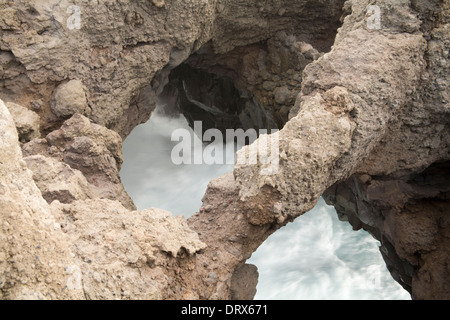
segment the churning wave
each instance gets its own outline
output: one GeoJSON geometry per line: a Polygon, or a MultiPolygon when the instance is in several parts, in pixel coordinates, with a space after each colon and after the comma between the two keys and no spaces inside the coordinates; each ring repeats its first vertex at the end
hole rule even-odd
{"type": "Polygon", "coordinates": [[[354,231],[349,223],[339,221],[334,207],[328,205],[321,198],[315,208],[271,236],[253,255],[249,262],[258,266],[260,277],[256,299],[288,299],[307,300],[313,299],[356,300],[401,300],[410,299],[410,295],[396,282],[392,278],[386,267],[379,251],[379,243],[374,238],[364,231],[354,231]]]}
{"type": "MultiPolygon", "coordinates": [[[[287,300],[332,299],[348,299],[352,300],[367,299],[410,299],[410,295],[397,283],[391,277],[379,252],[378,242],[364,231],[353,231],[350,224],[338,220],[335,210],[321,199],[315,208],[275,233],[256,251],[248,262],[257,265],[260,276],[255,299],[283,299],[287,300]]],[[[234,169],[232,165],[174,165],[171,160],[172,149],[178,142],[171,142],[172,131],[183,128],[193,133],[184,117],[167,117],[156,111],[149,122],[135,128],[123,145],[124,161],[120,178],[139,210],[155,207],[170,211],[176,215],[190,216],[199,210],[202,198],[210,181],[234,169]]]]}

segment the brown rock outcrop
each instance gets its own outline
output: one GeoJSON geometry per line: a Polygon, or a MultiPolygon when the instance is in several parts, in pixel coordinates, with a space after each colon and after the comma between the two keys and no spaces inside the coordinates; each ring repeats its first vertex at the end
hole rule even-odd
{"type": "MultiPolygon", "coordinates": [[[[22,157],[17,134],[12,117],[0,99],[0,128],[2,132],[0,162],[0,299],[167,299],[175,297],[170,290],[171,282],[169,275],[177,271],[177,261],[180,256],[191,257],[206,246],[190,228],[183,217],[174,218],[170,213],[156,209],[137,212],[125,208],[117,201],[102,199],[74,201],[70,204],[62,204],[58,201],[53,201],[50,207],[33,181],[32,174],[22,157]]],[[[42,170],[58,161],[40,156],[26,158],[33,169],[37,161],[46,162],[42,170]]],[[[52,185],[48,180],[35,178],[50,189],[44,196],[55,196],[51,189],[52,185]]],[[[60,167],[72,174],[61,162],[60,167]]],[[[53,183],[58,184],[57,179],[63,179],[61,174],[53,183]]],[[[67,197],[65,192],[61,198],[67,197]]]]}
{"type": "Polygon", "coordinates": [[[219,1],[165,1],[163,5],[154,5],[149,1],[130,2],[125,5],[120,2],[84,2],[78,5],[79,12],[68,9],[75,4],[65,0],[38,1],[8,0],[0,7],[2,19],[0,25],[2,32],[0,39],[0,60],[6,67],[0,75],[1,84],[6,88],[2,98],[29,107],[41,105],[39,112],[47,132],[55,129],[61,121],[50,110],[51,99],[57,87],[68,80],[79,80],[86,89],[87,104],[90,108],[90,118],[96,123],[113,129],[124,137],[137,125],[148,120],[156,105],[157,98],[163,89],[170,71],[210,41],[215,53],[226,53],[234,48],[265,40],[277,33],[301,24],[301,28],[296,28],[302,40],[309,43],[313,42],[320,49],[331,46],[339,21],[343,0],[337,0],[317,4],[315,0],[281,1],[275,0],[260,2],[250,6],[239,1],[234,1],[224,4],[219,1]]]}
{"type": "Polygon", "coordinates": [[[2,101],[0,99],[0,130],[1,134],[0,145],[1,149],[0,158],[0,206],[1,210],[0,223],[0,299],[80,299],[85,298],[81,287],[70,290],[65,290],[66,285],[70,282],[71,268],[76,265],[62,233],[61,228],[52,214],[50,209],[35,184],[25,162],[23,161],[17,134],[12,117],[2,101]]]}
{"type": "MultiPolygon", "coordinates": [[[[252,298],[258,272],[244,263],[269,235],[313,207],[323,194],[355,228],[365,228],[382,242],[382,254],[393,275],[416,299],[450,299],[449,281],[448,162],[450,158],[449,97],[450,6],[447,0],[377,1],[381,23],[373,28],[374,13],[369,11],[370,0],[316,2],[311,0],[259,1],[251,5],[244,1],[186,1],[84,2],[77,7],[68,1],[5,1],[0,4],[0,98],[26,107],[39,115],[41,137],[24,137],[21,156],[16,128],[8,110],[0,102],[0,145],[0,199],[1,203],[0,292],[2,298],[90,299],[138,298],[169,299],[211,299],[252,298]],[[137,212],[119,180],[122,140],[135,126],[148,119],[173,70],[183,64],[222,79],[228,78],[241,98],[254,102],[282,129],[273,136],[279,140],[279,158],[277,163],[237,164],[234,171],[210,183],[199,212],[187,221],[156,209],[137,212]],[[77,81],[73,106],[66,84],[77,81]],[[57,180],[65,177],[66,186],[57,180]]],[[[257,152],[261,139],[238,152],[239,157],[257,152]]]]}
{"type": "Polygon", "coordinates": [[[19,136],[19,140],[23,142],[28,142],[33,139],[40,138],[40,119],[38,115],[34,112],[28,109],[14,103],[9,103],[5,104],[11,114],[14,120],[19,136]]]}
{"type": "MultiPolygon", "coordinates": [[[[79,114],[75,114],[61,126],[61,128],[52,132],[44,139],[33,140],[23,146],[24,155],[35,177],[39,177],[38,187],[54,183],[56,181],[47,176],[51,174],[44,166],[61,167],[53,169],[66,174],[66,178],[76,175],[80,172],[84,175],[85,181],[80,177],[75,178],[76,181],[71,182],[67,181],[68,184],[75,183],[73,187],[68,186],[65,190],[73,188],[80,189],[79,183],[83,186],[84,192],[69,192],[74,200],[97,197],[118,200],[129,209],[134,211],[135,207],[121,183],[119,173],[122,162],[122,140],[117,133],[104,127],[93,123],[87,118],[79,114]],[[43,155],[57,162],[62,161],[61,165],[50,163],[50,159],[41,158],[42,165],[35,165],[37,160],[34,155],[43,155]],[[93,192],[97,196],[87,196],[93,192]],[[68,165],[70,169],[64,169],[68,165]]],[[[45,194],[51,187],[47,186],[40,190],[45,194]]],[[[54,196],[51,200],[58,200],[54,196]]]]}
{"type": "Polygon", "coordinates": [[[75,114],[89,115],[90,111],[88,105],[85,91],[87,91],[80,80],[73,80],[62,84],[55,89],[53,97],[51,103],[51,109],[54,114],[59,118],[65,118],[73,116],[75,114]]]}
{"type": "Polygon", "coordinates": [[[70,203],[76,200],[94,199],[98,197],[95,192],[95,189],[88,182],[83,174],[78,170],[73,169],[68,165],[53,158],[47,157],[40,155],[36,155],[34,156],[26,157],[24,159],[28,167],[33,173],[33,179],[40,190],[44,199],[50,204],[55,200],[64,203],[70,203]]]}

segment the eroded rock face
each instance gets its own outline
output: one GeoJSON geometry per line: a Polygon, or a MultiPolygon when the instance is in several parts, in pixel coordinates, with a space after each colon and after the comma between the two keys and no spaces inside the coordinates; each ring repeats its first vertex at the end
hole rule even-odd
{"type": "Polygon", "coordinates": [[[77,113],[88,116],[90,112],[86,96],[86,89],[83,84],[80,80],[73,80],[62,84],[55,89],[53,97],[51,103],[51,109],[54,114],[59,118],[65,118],[70,117],[77,113]]]}
{"type": "MultiPolygon", "coordinates": [[[[217,55],[210,44],[206,45],[188,59],[182,67],[171,73],[171,83],[175,82],[180,98],[177,104],[188,119],[192,117],[191,113],[201,113],[204,118],[208,116],[218,122],[223,116],[199,108],[195,106],[189,106],[189,102],[184,99],[184,95],[191,95],[210,108],[220,106],[224,103],[210,103],[217,96],[209,83],[201,83],[204,77],[221,79],[228,82],[232,81],[238,94],[228,95],[232,97],[237,95],[238,101],[228,101],[224,98],[225,107],[220,109],[226,115],[234,116],[239,123],[240,127],[246,130],[250,128],[261,129],[271,129],[282,128],[288,119],[288,115],[300,91],[303,69],[313,61],[318,59],[322,54],[310,44],[302,41],[302,35],[279,32],[265,42],[237,48],[229,52],[217,55]],[[229,104],[235,104],[234,108],[229,104]]],[[[223,121],[232,129],[237,125],[232,121],[223,121]]],[[[223,95],[227,91],[228,87],[221,89],[223,95]]]]}
{"type": "Polygon", "coordinates": [[[173,1],[99,2],[83,1],[76,4],[67,0],[37,1],[9,0],[0,7],[3,18],[0,23],[3,32],[0,38],[1,59],[8,67],[0,77],[3,86],[7,89],[2,98],[29,107],[41,104],[39,113],[48,131],[54,130],[60,123],[59,113],[55,114],[50,111],[51,98],[57,87],[69,80],[81,81],[86,88],[87,102],[91,109],[90,118],[98,124],[114,129],[124,137],[137,125],[148,120],[156,105],[157,98],[163,89],[170,71],[210,41],[216,53],[225,53],[237,47],[265,40],[279,31],[301,24],[299,31],[304,41],[317,43],[320,48],[332,46],[334,33],[338,26],[343,0],[336,0],[317,4],[315,0],[287,1],[270,0],[249,5],[240,1],[232,1],[226,4],[214,0],[198,1],[173,1]]]}
{"type": "Polygon", "coordinates": [[[94,199],[98,197],[93,187],[88,182],[85,176],[78,170],[73,169],[68,165],[53,158],[47,157],[40,155],[33,156],[24,158],[24,159],[28,167],[33,173],[33,179],[40,190],[44,199],[50,204],[56,200],[63,203],[70,203],[76,200],[94,199]]]}
{"type": "MultiPolygon", "coordinates": [[[[38,113],[41,135],[27,136],[21,133],[23,155],[16,130],[22,127],[18,120],[14,123],[8,110],[0,103],[1,160],[0,191],[1,209],[0,290],[1,298],[87,299],[230,299],[253,298],[258,271],[244,263],[270,234],[312,208],[323,193],[355,228],[365,228],[382,242],[382,253],[394,278],[419,299],[449,298],[449,266],[448,179],[441,180],[448,170],[450,144],[449,121],[449,2],[440,1],[377,1],[382,14],[380,28],[369,27],[372,16],[366,11],[371,1],[258,1],[250,5],[242,1],[147,1],[99,3],[80,1],[77,9],[68,1],[17,1],[0,3],[0,68],[1,98],[38,113]],[[136,125],[148,119],[173,70],[183,64],[222,79],[229,78],[241,99],[247,99],[274,119],[281,131],[273,135],[279,142],[279,158],[275,168],[261,160],[257,165],[236,164],[234,172],[210,182],[200,211],[187,221],[156,209],[137,212],[119,180],[122,140],[136,125]]],[[[242,150],[237,156],[258,153],[258,141],[242,150]]]]}
{"type": "Polygon", "coordinates": [[[448,296],[448,290],[445,279],[449,278],[448,259],[448,223],[449,217],[447,204],[450,187],[448,182],[450,173],[448,162],[434,164],[422,172],[406,175],[399,178],[390,176],[372,176],[355,174],[349,179],[334,186],[327,190],[324,196],[327,201],[335,206],[342,220],[346,220],[350,222],[355,230],[363,228],[369,231],[382,244],[380,250],[393,277],[417,299],[440,299],[448,296]],[[435,281],[434,285],[430,284],[435,281]]]}
{"type": "Polygon", "coordinates": [[[65,199],[51,196],[51,190],[60,189],[56,192],[69,193],[64,197],[73,200],[79,200],[96,197],[118,200],[129,209],[133,210],[136,208],[121,184],[119,173],[122,162],[122,140],[117,133],[104,127],[93,123],[87,118],[79,114],[75,114],[58,129],[49,134],[45,139],[36,139],[24,145],[23,150],[26,160],[38,181],[38,186],[42,186],[41,192],[52,200],[59,200],[64,203],[69,201],[65,199]],[[73,181],[66,181],[69,185],[57,187],[53,184],[57,183],[52,176],[51,172],[57,171],[60,179],[76,176],[73,181]],[[37,159],[34,155],[44,155],[44,158],[37,159]],[[46,166],[52,169],[46,171],[46,166]],[[36,162],[41,161],[42,166],[36,162]],[[78,174],[82,172],[83,178],[78,174]],[[88,195],[93,193],[97,196],[88,195]],[[64,162],[59,165],[59,161],[64,162]]]}
{"type": "Polygon", "coordinates": [[[85,299],[170,299],[172,293],[169,288],[171,284],[169,276],[172,272],[176,272],[177,258],[182,255],[190,257],[207,246],[199,240],[197,233],[190,230],[183,217],[174,218],[170,212],[156,209],[131,212],[115,201],[107,200],[89,200],[75,202],[69,206],[54,201],[52,208],[61,227],[62,231],[67,237],[78,264],[79,280],[78,285],[83,287],[85,299]]]}
{"type": "MultiPolygon", "coordinates": [[[[361,163],[354,174],[349,179],[334,186],[326,192],[325,197],[357,229],[362,227],[371,232],[382,244],[381,251],[394,278],[412,293],[412,297],[418,299],[427,299],[448,298],[450,290],[442,279],[449,277],[450,254],[446,248],[448,228],[446,224],[449,215],[448,204],[448,184],[449,134],[449,77],[448,52],[450,43],[449,22],[449,5],[437,2],[413,1],[413,7],[423,22],[420,28],[427,42],[424,57],[426,65],[421,75],[417,93],[412,93],[411,99],[388,128],[380,142],[361,163]],[[436,280],[435,286],[430,284],[436,280]]],[[[411,25],[393,18],[389,22],[408,30],[411,25]]]]}
{"type": "Polygon", "coordinates": [[[70,282],[71,273],[70,268],[76,264],[60,227],[34,182],[31,174],[22,158],[17,132],[12,117],[4,104],[0,99],[0,128],[1,136],[0,143],[2,152],[0,154],[0,205],[1,209],[0,222],[0,298],[5,299],[80,299],[84,298],[81,287],[70,290],[64,290],[65,285],[70,282]]]}
{"type": "MultiPolygon", "coordinates": [[[[40,170],[49,169],[48,173],[39,172],[44,178],[38,177],[27,168],[27,163],[23,160],[17,133],[11,115],[0,99],[0,129],[1,134],[0,175],[0,298],[5,299],[170,299],[175,295],[169,290],[172,283],[170,276],[178,269],[178,260],[182,256],[187,260],[205,247],[195,232],[189,229],[183,217],[174,218],[170,213],[156,209],[137,212],[125,208],[117,201],[102,199],[74,201],[70,204],[62,204],[56,200],[50,206],[44,199],[58,194],[52,193],[54,185],[59,193],[63,191],[59,179],[68,178],[65,182],[70,188],[80,184],[85,192],[83,179],[71,181],[74,176],[76,180],[81,175],[55,159],[36,156],[26,158],[30,168],[40,170]],[[42,185],[43,196],[33,180],[33,177],[42,185]],[[54,173],[55,181],[48,181],[54,173]],[[68,173],[54,172],[60,169],[68,173]]],[[[70,190],[59,197],[64,200],[70,190]]],[[[77,193],[73,192],[73,197],[82,198],[77,193]]]]}
{"type": "Polygon", "coordinates": [[[33,111],[11,102],[6,104],[6,106],[11,114],[14,120],[19,136],[19,140],[23,142],[28,142],[33,139],[40,137],[40,119],[38,115],[33,111]]]}

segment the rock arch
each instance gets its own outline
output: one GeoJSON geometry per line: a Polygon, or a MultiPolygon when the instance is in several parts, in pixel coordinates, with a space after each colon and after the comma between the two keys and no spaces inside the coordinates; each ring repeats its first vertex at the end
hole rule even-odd
{"type": "MultiPolygon", "coordinates": [[[[8,152],[1,154],[3,172],[7,164],[38,155],[53,159],[47,162],[72,176],[85,176],[74,183],[89,184],[92,191],[80,196],[74,190],[64,202],[45,203],[23,162],[16,174],[31,191],[17,192],[8,174],[2,175],[2,223],[11,227],[2,229],[1,256],[1,298],[24,298],[29,295],[47,298],[181,298],[224,299],[249,297],[239,289],[243,274],[252,274],[252,269],[244,264],[249,255],[274,231],[313,207],[323,193],[353,222],[388,240],[387,259],[394,277],[412,292],[413,298],[448,298],[448,276],[448,185],[435,182],[431,193],[423,191],[421,182],[436,170],[445,172],[449,154],[448,96],[449,6],[444,1],[379,1],[382,29],[376,30],[367,26],[367,1],[258,1],[253,5],[246,5],[241,1],[134,1],[78,2],[81,12],[80,28],[67,28],[69,1],[19,1],[0,6],[0,48],[2,99],[25,107],[39,114],[41,137],[22,145],[22,154],[18,154],[19,139],[15,139],[8,110],[2,106],[2,126],[8,134],[8,148],[16,157],[7,161],[8,152]],[[192,67],[210,66],[221,77],[228,67],[234,73],[230,77],[239,93],[251,93],[255,102],[271,113],[280,130],[280,167],[277,174],[269,176],[259,174],[264,166],[237,165],[233,173],[210,183],[201,211],[186,222],[162,212],[136,212],[124,191],[117,174],[121,163],[120,142],[135,126],[149,118],[172,70],[186,62],[192,67]],[[51,223],[45,226],[48,239],[61,244],[64,257],[55,269],[51,256],[46,255],[37,269],[21,268],[19,250],[28,246],[28,242],[14,241],[14,232],[29,225],[14,223],[16,209],[6,205],[12,200],[26,203],[36,198],[38,208],[26,211],[51,223]],[[71,80],[81,81],[81,89],[74,92],[87,101],[80,114],[68,115],[64,112],[54,112],[56,92],[71,80]],[[255,77],[233,69],[233,55],[264,56],[266,51],[271,69],[255,77]],[[81,271],[81,287],[66,291],[65,284],[71,269],[81,271]],[[289,69],[293,78],[299,70],[303,79],[297,93],[285,79],[289,69]],[[289,65],[295,52],[299,61],[308,62],[297,71],[289,65]],[[35,277],[36,269],[47,275],[44,283],[35,277]],[[164,229],[168,224],[178,231],[174,233],[164,229]],[[219,69],[213,63],[220,58],[223,62],[219,69]],[[156,237],[155,227],[166,231],[156,237]]],[[[32,178],[41,182],[42,172],[35,168],[32,178]]],[[[32,255],[37,249],[22,251],[32,255]]]]}

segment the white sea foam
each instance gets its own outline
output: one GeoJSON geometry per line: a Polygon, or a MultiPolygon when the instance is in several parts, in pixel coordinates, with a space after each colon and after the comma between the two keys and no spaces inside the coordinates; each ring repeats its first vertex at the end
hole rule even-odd
{"type": "MultiPolygon", "coordinates": [[[[139,209],[147,209],[152,207],[164,209],[170,211],[176,215],[183,215],[188,217],[197,212],[202,204],[201,200],[206,190],[208,184],[211,180],[219,177],[225,173],[232,171],[233,165],[176,165],[172,163],[171,158],[172,149],[178,142],[171,142],[171,135],[174,130],[182,128],[188,130],[195,136],[184,117],[170,118],[165,117],[155,111],[150,121],[135,128],[123,145],[124,162],[121,172],[121,179],[126,189],[139,209]]],[[[227,157],[226,150],[223,157],[227,157]]],[[[233,149],[228,148],[229,152],[233,149]]]]}
{"type": "Polygon", "coordinates": [[[333,207],[328,206],[322,198],[316,207],[270,237],[253,255],[249,262],[258,266],[260,276],[255,299],[296,299],[300,300],[317,299],[377,299],[410,299],[409,294],[397,283],[393,280],[385,265],[378,248],[379,242],[364,231],[353,231],[351,226],[346,222],[339,221],[333,207]]]}
{"type": "MultiPolygon", "coordinates": [[[[348,223],[339,221],[333,207],[327,206],[322,198],[315,208],[273,235],[256,251],[248,262],[257,265],[260,275],[255,299],[410,299],[409,294],[394,281],[387,270],[378,248],[378,242],[363,231],[354,232],[348,223]]],[[[210,181],[233,169],[231,165],[174,165],[171,160],[171,151],[176,142],[171,142],[171,134],[175,129],[184,128],[192,131],[183,117],[167,118],[155,111],[150,121],[136,128],[126,140],[123,147],[124,163],[121,172],[121,177],[126,189],[139,209],[155,207],[171,211],[176,215],[182,214],[188,217],[197,212],[201,205],[201,200],[210,181]]]]}

